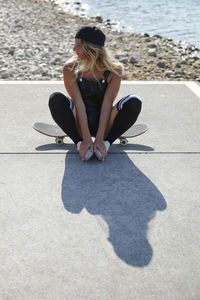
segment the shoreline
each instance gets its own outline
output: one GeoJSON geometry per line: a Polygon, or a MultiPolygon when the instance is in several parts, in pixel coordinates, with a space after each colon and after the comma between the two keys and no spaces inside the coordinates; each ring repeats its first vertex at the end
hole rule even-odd
{"type": "Polygon", "coordinates": [[[175,42],[179,43],[180,42],[183,44],[192,46],[198,49],[199,53],[198,55],[200,58],[200,43],[199,45],[194,42],[189,42],[189,40],[185,40],[185,36],[184,35],[184,39],[179,38],[173,38],[173,37],[169,35],[171,34],[167,35],[157,32],[155,32],[151,34],[151,31],[137,31],[133,30],[133,28],[131,25],[130,31],[126,25],[121,24],[119,20],[115,18],[107,18],[103,17],[103,15],[98,13],[93,15],[93,16],[87,14],[87,9],[83,4],[83,3],[78,1],[74,2],[68,1],[63,2],[63,1],[59,2],[59,0],[44,0],[48,2],[50,2],[49,1],[57,5],[58,8],[64,11],[69,12],[73,15],[76,16],[84,17],[89,18],[96,18],[100,22],[112,27],[111,28],[114,32],[115,30],[123,32],[128,32],[138,34],[142,34],[146,33],[150,35],[151,36],[155,35],[159,35],[163,37],[161,38],[167,39],[171,39],[175,42]]]}
{"type": "Polygon", "coordinates": [[[106,36],[106,46],[112,56],[124,64],[124,71],[123,80],[174,80],[195,81],[200,82],[200,58],[192,55],[200,52],[195,46],[189,44],[185,46],[180,42],[176,42],[171,39],[162,38],[160,35],[151,36],[148,34],[138,34],[131,32],[120,32],[113,30],[111,24],[102,21],[101,17],[88,18],[72,15],[65,12],[58,8],[56,4],[42,0],[5,0],[1,0],[1,16],[0,51],[0,80],[63,80],[62,69],[65,62],[72,56],[73,52],[74,36],[80,26],[87,25],[94,25],[102,29],[106,36]]]}

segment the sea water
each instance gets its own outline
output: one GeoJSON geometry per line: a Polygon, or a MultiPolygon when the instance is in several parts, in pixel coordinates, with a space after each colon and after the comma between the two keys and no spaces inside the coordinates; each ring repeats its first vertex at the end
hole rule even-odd
{"type": "Polygon", "coordinates": [[[53,0],[65,10],[71,13],[83,16],[94,17],[100,15],[104,21],[110,19],[114,29],[125,31],[131,31],[137,33],[147,33],[151,35],[160,34],[162,37],[171,38],[176,41],[184,41],[200,48],[200,0],[106,0],[102,1],[96,0],[53,0]]]}

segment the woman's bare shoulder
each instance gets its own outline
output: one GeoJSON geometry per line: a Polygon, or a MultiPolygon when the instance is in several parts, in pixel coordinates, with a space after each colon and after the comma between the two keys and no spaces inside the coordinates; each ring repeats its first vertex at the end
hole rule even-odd
{"type": "Polygon", "coordinates": [[[114,79],[121,79],[122,75],[122,70],[120,69],[115,69],[114,71],[110,71],[110,73],[108,77],[108,83],[114,79]]]}
{"type": "Polygon", "coordinates": [[[67,61],[64,65],[63,69],[66,70],[70,70],[70,71],[74,70],[75,64],[75,62],[73,61],[67,61]]]}
{"type": "Polygon", "coordinates": [[[76,66],[74,61],[68,61],[64,64],[63,71],[64,76],[66,76],[68,78],[75,77],[75,68],[76,66]]]}

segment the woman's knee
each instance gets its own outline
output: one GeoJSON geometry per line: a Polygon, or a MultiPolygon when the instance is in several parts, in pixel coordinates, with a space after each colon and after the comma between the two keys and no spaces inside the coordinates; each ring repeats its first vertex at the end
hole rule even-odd
{"type": "Polygon", "coordinates": [[[55,92],[51,94],[49,98],[49,108],[51,109],[55,107],[59,106],[65,103],[66,106],[67,103],[65,95],[59,92],[55,92]]]}
{"type": "Polygon", "coordinates": [[[142,106],[142,102],[140,98],[136,96],[130,96],[129,100],[125,103],[124,104],[124,105],[129,113],[131,114],[134,113],[139,114],[141,110],[142,106]]]}
{"type": "Polygon", "coordinates": [[[132,103],[133,107],[133,109],[137,110],[138,112],[139,113],[140,113],[142,106],[142,102],[140,98],[136,96],[133,96],[132,101],[133,105],[132,103]]]}

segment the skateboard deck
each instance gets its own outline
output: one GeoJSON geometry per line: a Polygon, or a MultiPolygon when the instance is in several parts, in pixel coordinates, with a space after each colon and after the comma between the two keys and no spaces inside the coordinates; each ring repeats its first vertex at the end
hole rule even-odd
{"type": "MultiPolygon", "coordinates": [[[[38,122],[33,125],[33,129],[39,132],[40,133],[50,137],[54,137],[55,139],[56,144],[61,145],[64,143],[64,138],[68,136],[67,135],[58,125],[54,125],[40,122],[38,122]]],[[[128,139],[131,138],[138,136],[144,133],[148,130],[148,126],[145,124],[135,124],[121,136],[119,138],[120,144],[123,145],[127,145],[128,143],[128,139]]]]}
{"type": "Polygon", "coordinates": [[[149,129],[147,125],[145,124],[135,124],[131,127],[124,133],[119,137],[120,143],[122,145],[127,145],[128,143],[128,138],[131,138],[136,137],[144,133],[149,129]]]}

